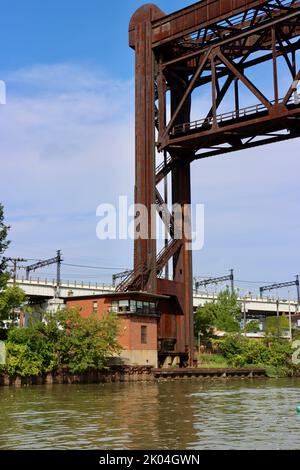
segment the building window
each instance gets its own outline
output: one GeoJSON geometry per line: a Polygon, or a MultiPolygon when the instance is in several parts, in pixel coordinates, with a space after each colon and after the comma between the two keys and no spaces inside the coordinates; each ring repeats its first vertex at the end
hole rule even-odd
{"type": "Polygon", "coordinates": [[[141,327],[141,343],[143,344],[147,344],[147,326],[143,325],[141,327]]]}
{"type": "Polygon", "coordinates": [[[111,306],[111,311],[115,313],[119,312],[118,311],[119,305],[118,301],[112,301],[111,306]]]}
{"type": "Polygon", "coordinates": [[[129,307],[129,300],[119,300],[119,312],[128,312],[130,310],[129,307]]]}
{"type": "Polygon", "coordinates": [[[143,313],[145,314],[149,314],[149,302],[143,302],[143,313]]]}
{"type": "Polygon", "coordinates": [[[98,305],[97,301],[94,301],[93,304],[93,315],[96,316],[98,311],[98,305]]]}
{"type": "Polygon", "coordinates": [[[151,314],[155,314],[156,312],[156,304],[154,303],[150,303],[150,312],[151,314]]]}
{"type": "Polygon", "coordinates": [[[141,301],[137,301],[137,307],[136,311],[137,313],[142,314],[143,312],[143,302],[141,301]]]}
{"type": "Polygon", "coordinates": [[[135,313],[136,311],[136,301],[134,300],[130,300],[130,311],[135,313]]]}

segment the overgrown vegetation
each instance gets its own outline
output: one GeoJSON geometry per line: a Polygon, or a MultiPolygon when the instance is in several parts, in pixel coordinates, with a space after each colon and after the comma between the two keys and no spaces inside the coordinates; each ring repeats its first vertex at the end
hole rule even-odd
{"type": "Polygon", "coordinates": [[[246,325],[246,332],[249,333],[256,333],[260,332],[260,322],[257,320],[250,320],[246,325]]]}
{"type": "Polygon", "coordinates": [[[4,209],[2,204],[0,204],[0,321],[9,319],[11,315],[11,312],[23,304],[26,300],[26,296],[23,290],[16,286],[8,287],[7,284],[10,276],[7,270],[7,260],[4,256],[4,254],[10,243],[10,242],[7,238],[10,227],[4,223],[4,209]]]}
{"type": "Polygon", "coordinates": [[[270,317],[272,316],[266,318],[266,334],[268,335],[272,335],[276,336],[279,332],[279,335],[284,335],[289,329],[289,320],[287,315],[282,315],[278,317],[274,316],[270,317]]]}
{"type": "Polygon", "coordinates": [[[214,354],[204,353],[200,355],[198,363],[198,367],[203,368],[223,368],[230,367],[230,365],[226,359],[225,357],[220,354],[214,354]]]}
{"type": "Polygon", "coordinates": [[[275,375],[279,376],[290,375],[300,371],[300,368],[292,363],[292,358],[293,350],[290,342],[285,340],[280,340],[273,337],[268,337],[260,340],[246,338],[239,335],[229,335],[219,341],[219,348],[220,352],[225,359],[231,366],[240,367],[254,366],[257,367],[265,367],[270,375],[275,375]]]}
{"type": "MultiPolygon", "coordinates": [[[[279,376],[292,375],[300,372],[300,367],[292,363],[293,350],[290,341],[278,339],[276,335],[283,335],[289,327],[289,321],[287,316],[273,317],[267,317],[266,324],[266,338],[250,339],[241,334],[240,327],[241,311],[237,301],[237,297],[227,290],[220,293],[215,303],[208,303],[197,309],[195,316],[195,331],[196,335],[200,334],[201,344],[204,350],[213,352],[214,354],[203,353],[199,354],[198,367],[265,367],[269,376],[279,376]],[[224,332],[225,336],[221,339],[216,336],[217,330],[224,332]]],[[[251,320],[247,324],[245,329],[247,333],[256,333],[260,331],[260,323],[256,320],[251,320]]]]}
{"type": "Polygon", "coordinates": [[[215,302],[206,303],[205,305],[198,308],[195,314],[195,330],[196,336],[199,332],[204,340],[212,337],[216,329],[222,331],[231,333],[240,331],[240,327],[241,309],[238,303],[236,294],[231,294],[228,289],[219,294],[215,302]]]}
{"type": "Polygon", "coordinates": [[[78,309],[64,309],[42,321],[38,321],[25,328],[10,328],[6,344],[7,352],[7,364],[1,369],[11,375],[17,374],[23,376],[36,375],[59,370],[66,370],[72,373],[81,373],[106,367],[108,358],[120,351],[120,347],[117,342],[118,320],[113,314],[108,314],[101,319],[93,317],[83,318],[78,309]]]}

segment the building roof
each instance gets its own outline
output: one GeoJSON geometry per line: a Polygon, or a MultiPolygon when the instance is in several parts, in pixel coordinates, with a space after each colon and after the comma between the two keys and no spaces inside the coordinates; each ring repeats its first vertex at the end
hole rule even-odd
{"type": "Polygon", "coordinates": [[[131,291],[127,292],[114,292],[99,294],[94,294],[79,296],[70,296],[64,297],[65,302],[66,301],[87,300],[92,299],[109,298],[113,300],[123,299],[142,300],[148,301],[163,300],[170,299],[170,296],[160,294],[156,294],[140,291],[131,291]]]}

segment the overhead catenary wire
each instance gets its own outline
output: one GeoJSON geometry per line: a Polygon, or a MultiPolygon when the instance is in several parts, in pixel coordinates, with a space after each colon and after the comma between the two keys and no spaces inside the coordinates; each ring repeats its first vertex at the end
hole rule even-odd
{"type": "Polygon", "coordinates": [[[129,268],[119,267],[99,266],[80,265],[76,264],[66,263],[62,263],[62,265],[66,266],[84,268],[90,269],[107,270],[125,270],[129,268]]]}
{"type": "MultiPolygon", "coordinates": [[[[63,262],[61,266],[67,266],[72,268],[89,269],[99,270],[106,271],[104,270],[113,271],[124,270],[124,271],[129,269],[128,267],[112,266],[100,266],[90,265],[71,263],[67,263],[63,262]]],[[[276,283],[280,281],[269,281],[271,280],[260,281],[248,280],[236,279],[236,282],[241,283],[258,285],[276,283]]],[[[96,277],[96,273],[95,275],[89,274],[88,275],[82,271],[77,273],[70,271],[68,272],[64,272],[64,276],[68,275],[72,276],[76,275],[91,279],[96,277]]],[[[214,276],[208,276],[201,275],[195,277],[205,280],[214,276]]],[[[27,258],[28,261],[41,261],[41,258],[27,258]]],[[[52,275],[52,272],[42,271],[47,275],[52,275]]],[[[19,268],[23,269],[23,266],[19,268]]],[[[102,274],[107,276],[104,273],[102,274]]]]}

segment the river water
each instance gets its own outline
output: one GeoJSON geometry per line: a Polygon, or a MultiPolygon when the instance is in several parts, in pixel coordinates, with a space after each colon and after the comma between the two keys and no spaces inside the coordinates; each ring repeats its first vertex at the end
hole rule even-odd
{"type": "Polygon", "coordinates": [[[300,449],[300,414],[295,412],[295,407],[300,404],[300,378],[294,379],[249,379],[215,380],[183,379],[170,381],[137,383],[115,383],[111,384],[34,386],[22,388],[0,388],[0,449],[186,449],[300,449]]]}

